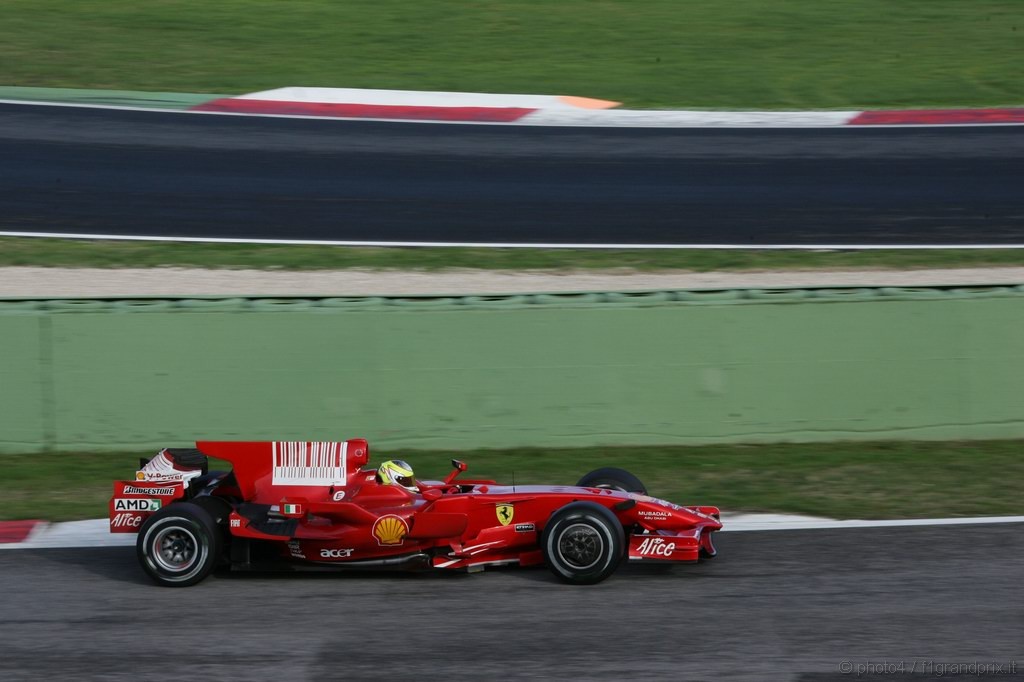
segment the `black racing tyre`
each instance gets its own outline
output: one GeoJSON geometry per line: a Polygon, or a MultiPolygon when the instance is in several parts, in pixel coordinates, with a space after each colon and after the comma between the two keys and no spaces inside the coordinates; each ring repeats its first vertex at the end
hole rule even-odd
{"type": "Polygon", "coordinates": [[[210,513],[196,504],[180,502],[168,505],[152,515],[143,523],[138,534],[136,548],[139,561],[146,573],[159,585],[171,587],[182,587],[194,585],[208,576],[219,562],[223,548],[222,535],[210,513]]]}
{"type": "Polygon", "coordinates": [[[606,488],[628,492],[640,493],[646,495],[647,491],[643,483],[633,474],[623,469],[611,467],[606,467],[592,471],[581,478],[576,485],[580,487],[587,487],[606,488]]]}
{"type": "Polygon", "coordinates": [[[556,511],[551,517],[542,534],[541,547],[545,562],[552,572],[563,581],[575,584],[593,584],[606,579],[617,569],[625,553],[625,534],[621,524],[613,512],[598,504],[590,502],[573,502],[556,511]]]}

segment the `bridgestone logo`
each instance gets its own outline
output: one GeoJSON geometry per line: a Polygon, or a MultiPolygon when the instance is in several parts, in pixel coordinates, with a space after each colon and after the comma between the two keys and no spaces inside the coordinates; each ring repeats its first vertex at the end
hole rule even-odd
{"type": "Polygon", "coordinates": [[[347,442],[274,442],[272,447],[273,469],[272,485],[329,485],[346,482],[346,464],[347,442]]]}
{"type": "Polygon", "coordinates": [[[125,486],[122,494],[131,495],[148,495],[169,496],[173,496],[178,488],[174,487],[163,487],[145,488],[130,486],[125,486]]]}

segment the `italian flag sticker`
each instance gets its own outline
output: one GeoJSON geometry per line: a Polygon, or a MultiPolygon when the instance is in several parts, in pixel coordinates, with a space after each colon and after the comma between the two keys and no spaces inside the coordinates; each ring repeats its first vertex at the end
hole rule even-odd
{"type": "Polygon", "coordinates": [[[285,515],[301,515],[301,506],[297,504],[283,504],[282,507],[282,513],[285,515]]]}

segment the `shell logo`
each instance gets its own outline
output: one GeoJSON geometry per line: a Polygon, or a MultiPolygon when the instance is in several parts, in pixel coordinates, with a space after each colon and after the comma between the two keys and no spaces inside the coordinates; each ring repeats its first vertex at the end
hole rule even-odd
{"type": "Polygon", "coordinates": [[[387,515],[381,517],[376,520],[372,528],[372,533],[380,545],[385,546],[403,545],[405,535],[408,533],[408,526],[405,520],[398,516],[394,515],[387,515]]]}

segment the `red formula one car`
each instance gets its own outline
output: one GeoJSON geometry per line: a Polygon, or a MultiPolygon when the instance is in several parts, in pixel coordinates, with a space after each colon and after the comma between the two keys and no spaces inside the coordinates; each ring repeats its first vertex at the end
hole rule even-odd
{"type": "Polygon", "coordinates": [[[486,565],[546,565],[563,581],[580,584],[597,583],[612,574],[623,560],[688,563],[715,556],[712,534],[721,528],[717,507],[685,507],[648,496],[640,480],[622,469],[606,468],[590,472],[574,486],[499,485],[489,480],[455,480],[467,465],[453,459],[453,470],[444,481],[416,481],[404,462],[387,462],[379,469],[369,466],[369,446],[363,439],[340,442],[196,442],[197,449],[166,449],[142,464],[133,481],[116,481],[109,507],[111,533],[138,533],[137,556],[144,570],[161,586],[187,586],[201,581],[220,565],[236,570],[281,567],[282,559],[293,568],[320,569],[382,568],[386,567],[482,570],[486,565]],[[207,472],[207,455],[227,460],[234,466],[231,472],[207,472]]]}

